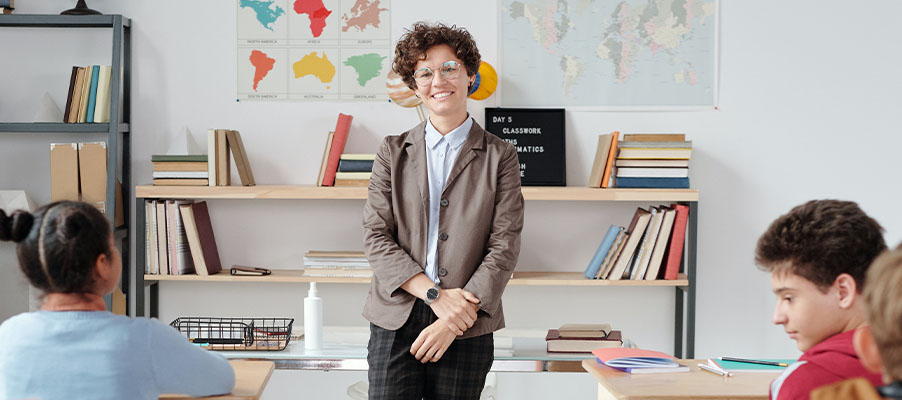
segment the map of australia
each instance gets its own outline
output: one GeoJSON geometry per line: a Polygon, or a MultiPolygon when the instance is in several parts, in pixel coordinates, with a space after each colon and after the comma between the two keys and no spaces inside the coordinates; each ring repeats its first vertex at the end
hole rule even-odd
{"type": "Polygon", "coordinates": [[[352,67],[355,71],[357,75],[357,81],[360,86],[365,86],[368,81],[380,75],[382,70],[383,60],[387,58],[376,53],[369,53],[350,57],[342,64],[352,67]]]}
{"type": "Polygon", "coordinates": [[[389,10],[386,8],[380,8],[380,0],[375,0],[371,1],[365,0],[357,0],[349,12],[342,16],[343,23],[342,31],[346,32],[353,27],[360,31],[364,31],[368,25],[378,29],[381,22],[380,17],[380,13],[389,10]]]}
{"type": "Polygon", "coordinates": [[[336,72],[335,66],[329,60],[324,52],[321,58],[316,52],[312,52],[302,57],[299,61],[295,62],[292,66],[295,78],[300,78],[306,76],[311,75],[319,79],[322,83],[327,84],[332,82],[336,72]]]}
{"type": "Polygon", "coordinates": [[[276,60],[267,56],[267,54],[258,50],[252,50],[249,60],[254,68],[253,86],[253,90],[257,91],[259,82],[272,70],[276,60]]]}
{"type": "Polygon", "coordinates": [[[320,37],[326,25],[326,19],[333,11],[326,9],[326,8],[322,0],[295,0],[294,9],[297,14],[307,14],[311,25],[309,27],[313,37],[320,37]]]}
{"type": "Polygon", "coordinates": [[[277,19],[285,13],[284,9],[274,4],[273,0],[239,0],[239,7],[252,9],[255,13],[257,21],[265,28],[273,32],[273,26],[277,19]]]}

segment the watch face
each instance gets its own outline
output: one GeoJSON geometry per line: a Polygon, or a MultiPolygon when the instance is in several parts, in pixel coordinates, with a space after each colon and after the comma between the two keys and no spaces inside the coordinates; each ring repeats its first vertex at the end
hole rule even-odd
{"type": "Polygon", "coordinates": [[[437,299],[439,293],[438,289],[434,288],[429,288],[426,293],[426,295],[427,299],[431,301],[437,299]]]}

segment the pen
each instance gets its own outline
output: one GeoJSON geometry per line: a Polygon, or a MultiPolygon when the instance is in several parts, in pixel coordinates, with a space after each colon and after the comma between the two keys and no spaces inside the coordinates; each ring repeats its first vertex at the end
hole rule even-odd
{"type": "Polygon", "coordinates": [[[728,357],[721,357],[721,359],[725,361],[729,361],[747,363],[766,365],[776,366],[783,367],[787,367],[788,364],[780,362],[767,361],[761,360],[755,360],[738,358],[728,357]]]}
{"type": "Polygon", "coordinates": [[[703,370],[716,374],[726,377],[728,377],[732,376],[732,373],[714,368],[706,364],[698,364],[698,367],[703,370]]]}

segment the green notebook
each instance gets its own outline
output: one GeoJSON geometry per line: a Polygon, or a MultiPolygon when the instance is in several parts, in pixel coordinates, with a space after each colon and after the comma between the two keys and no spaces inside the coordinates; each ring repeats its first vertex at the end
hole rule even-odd
{"type": "MultiPolygon", "coordinates": [[[[787,367],[774,366],[768,365],[749,363],[730,361],[725,361],[719,358],[713,360],[723,369],[730,372],[780,372],[786,369],[787,367]]],[[[756,359],[756,360],[777,362],[781,362],[790,365],[798,360],[792,359],[761,359],[756,359]]]]}

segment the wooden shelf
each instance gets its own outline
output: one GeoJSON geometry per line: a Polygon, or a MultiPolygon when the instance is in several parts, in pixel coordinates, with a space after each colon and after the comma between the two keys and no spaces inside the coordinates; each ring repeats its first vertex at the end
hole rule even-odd
{"type": "MultiPolygon", "coordinates": [[[[251,186],[138,186],[134,189],[138,198],[181,199],[333,199],[362,200],[367,198],[367,187],[319,187],[311,185],[259,185],[251,186]]],[[[539,187],[531,186],[522,188],[525,200],[571,201],[632,201],[655,202],[698,201],[699,197],[697,189],[602,189],[583,187],[539,187]]]]}
{"type": "MultiPolygon", "coordinates": [[[[509,284],[516,286],[656,286],[681,287],[688,286],[688,280],[686,274],[680,274],[677,280],[634,281],[628,280],[613,281],[609,280],[594,280],[586,279],[581,272],[515,272],[509,284]]],[[[224,270],[218,274],[206,276],[192,275],[144,275],[144,281],[177,281],[200,282],[254,282],[277,283],[306,283],[310,282],[327,283],[357,283],[366,284],[370,283],[370,278],[320,277],[303,276],[303,270],[272,270],[272,274],[268,276],[233,276],[224,270]]]]}

